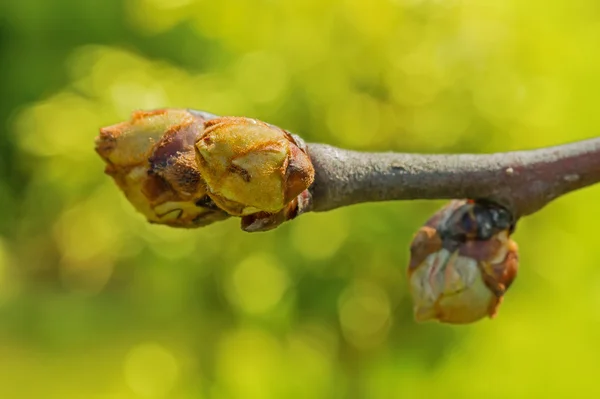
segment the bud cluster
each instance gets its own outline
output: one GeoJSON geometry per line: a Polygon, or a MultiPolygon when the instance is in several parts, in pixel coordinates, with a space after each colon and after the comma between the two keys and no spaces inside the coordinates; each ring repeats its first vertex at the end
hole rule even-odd
{"type": "Polygon", "coordinates": [[[307,190],[314,180],[314,170],[305,146],[300,138],[282,129],[254,119],[238,117],[213,118],[208,114],[179,109],[162,109],[162,110],[134,112],[129,121],[102,128],[96,142],[96,150],[106,163],[106,173],[111,175],[128,199],[150,222],[178,227],[200,227],[233,216],[242,216],[242,228],[248,231],[269,230],[307,210],[310,206],[310,194],[307,190]]]}

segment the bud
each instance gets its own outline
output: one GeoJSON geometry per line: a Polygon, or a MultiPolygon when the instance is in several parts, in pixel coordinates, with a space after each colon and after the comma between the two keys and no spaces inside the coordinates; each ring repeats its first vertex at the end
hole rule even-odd
{"type": "Polygon", "coordinates": [[[511,214],[505,209],[495,204],[477,201],[456,200],[447,205],[435,214],[416,234],[411,245],[411,256],[408,272],[411,294],[413,298],[416,321],[436,320],[453,324],[462,324],[476,321],[486,316],[494,317],[506,291],[516,276],[518,265],[518,246],[510,237],[515,224],[511,214]]]}
{"type": "Polygon", "coordinates": [[[158,223],[178,227],[200,227],[228,217],[227,213],[218,208],[207,195],[205,184],[196,165],[194,144],[204,131],[204,118],[200,115],[177,109],[163,109],[152,111],[135,111],[129,121],[103,128],[96,140],[96,150],[106,163],[105,172],[112,177],[134,207],[152,223],[158,223]]]}
{"type": "Polygon", "coordinates": [[[314,169],[301,140],[282,129],[254,119],[239,117],[222,117],[205,122],[204,132],[196,143],[196,163],[201,174],[207,185],[207,193],[217,206],[232,215],[241,216],[260,214],[257,219],[272,218],[272,223],[279,224],[274,215],[282,211],[313,183],[314,177],[314,169]]]}

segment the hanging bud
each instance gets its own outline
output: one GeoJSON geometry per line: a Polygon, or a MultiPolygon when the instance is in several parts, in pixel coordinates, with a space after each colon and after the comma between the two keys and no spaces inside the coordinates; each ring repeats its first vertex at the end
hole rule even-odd
{"type": "Polygon", "coordinates": [[[239,117],[222,117],[205,122],[204,132],[196,143],[196,160],[200,173],[207,185],[207,193],[217,206],[232,215],[241,216],[259,214],[254,222],[248,222],[247,225],[255,225],[258,219],[277,225],[279,216],[288,217],[280,213],[313,183],[314,177],[314,169],[301,140],[278,127],[254,119],[239,117]],[[271,222],[265,221],[270,218],[271,222]]]}
{"type": "Polygon", "coordinates": [[[408,272],[411,294],[413,298],[416,321],[436,320],[447,323],[462,324],[476,321],[486,316],[494,317],[505,293],[516,276],[518,265],[518,246],[510,237],[515,224],[511,214],[505,209],[495,204],[477,201],[455,200],[436,213],[416,234],[411,245],[411,256],[408,272]]]}
{"type": "Polygon", "coordinates": [[[152,223],[164,224],[176,227],[200,227],[228,217],[227,213],[217,207],[207,195],[205,184],[196,165],[194,143],[203,134],[205,118],[198,114],[193,114],[186,110],[172,109],[164,109],[152,111],[138,111],[133,113],[129,121],[103,128],[96,140],[96,150],[107,164],[105,172],[112,177],[134,207],[152,223]]]}

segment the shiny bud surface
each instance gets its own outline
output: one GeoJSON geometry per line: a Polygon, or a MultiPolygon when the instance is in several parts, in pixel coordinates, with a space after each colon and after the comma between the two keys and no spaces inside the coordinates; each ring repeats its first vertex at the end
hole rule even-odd
{"type": "Polygon", "coordinates": [[[232,215],[244,216],[262,212],[277,214],[312,184],[314,177],[314,170],[309,157],[296,138],[282,129],[254,119],[239,117],[222,117],[206,122],[204,132],[196,143],[196,160],[199,170],[207,185],[208,194],[217,205],[232,215]]]}

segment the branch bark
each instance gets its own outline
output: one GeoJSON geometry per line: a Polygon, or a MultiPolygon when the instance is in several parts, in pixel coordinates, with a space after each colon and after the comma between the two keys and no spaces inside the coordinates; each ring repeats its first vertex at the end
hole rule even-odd
{"type": "Polygon", "coordinates": [[[487,154],[432,155],[399,153],[367,153],[345,150],[322,144],[308,144],[309,152],[316,171],[315,180],[310,189],[313,195],[313,211],[325,211],[344,206],[366,202],[379,201],[425,199],[455,199],[459,198],[486,199],[506,207],[517,218],[534,213],[556,198],[575,190],[600,182],[600,137],[558,146],[527,151],[487,154]]]}

